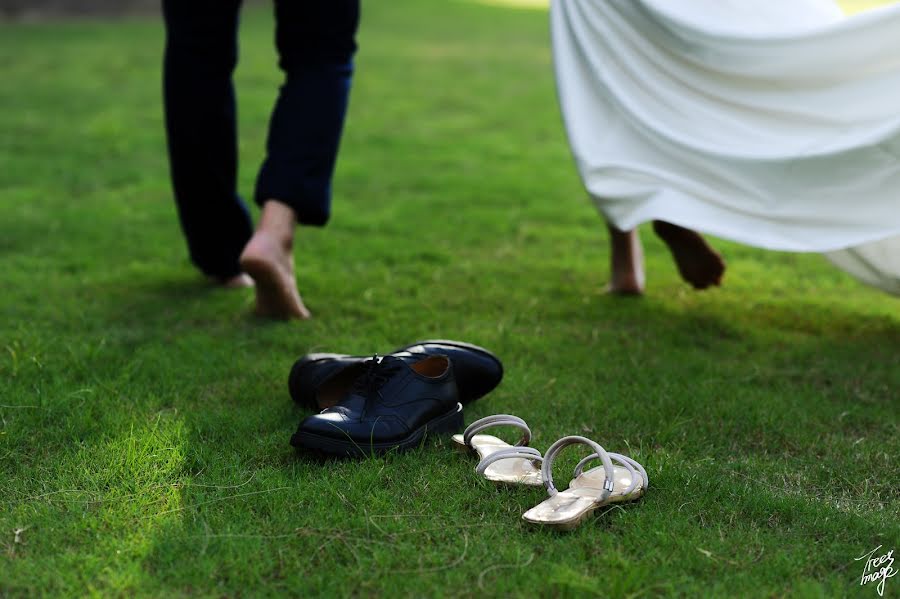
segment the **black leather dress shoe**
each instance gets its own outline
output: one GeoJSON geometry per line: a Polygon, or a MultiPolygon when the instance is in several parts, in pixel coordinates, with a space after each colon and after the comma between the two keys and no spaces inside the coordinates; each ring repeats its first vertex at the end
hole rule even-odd
{"type": "Polygon", "coordinates": [[[411,361],[393,356],[375,357],[362,363],[363,372],[343,399],[333,406],[303,419],[290,442],[296,447],[345,456],[358,456],[384,452],[393,449],[407,449],[418,445],[428,433],[450,433],[460,430],[463,424],[462,407],[459,403],[452,362],[445,356],[425,356],[418,360],[411,361]]]}
{"type": "MultiPolygon", "coordinates": [[[[357,377],[364,371],[363,362],[371,358],[331,353],[317,353],[304,356],[295,362],[289,376],[289,390],[293,399],[308,409],[319,410],[332,406],[346,394],[357,377]]],[[[446,355],[452,362],[461,404],[466,404],[487,394],[501,382],[503,375],[503,365],[493,353],[479,346],[459,341],[445,340],[429,340],[415,343],[393,351],[389,355],[409,361],[416,361],[427,355],[446,355]]]]}

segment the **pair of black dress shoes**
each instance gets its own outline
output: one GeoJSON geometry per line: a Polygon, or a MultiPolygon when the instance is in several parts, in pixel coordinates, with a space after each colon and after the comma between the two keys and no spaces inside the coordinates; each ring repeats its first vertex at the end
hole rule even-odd
{"type": "Polygon", "coordinates": [[[299,359],[292,368],[289,379],[289,388],[292,398],[303,406],[320,412],[302,420],[290,443],[296,447],[337,455],[361,456],[417,446],[428,434],[457,432],[463,425],[462,406],[490,392],[501,382],[503,366],[496,356],[482,347],[458,341],[431,340],[416,343],[382,356],[363,357],[338,354],[309,354],[299,359]]]}

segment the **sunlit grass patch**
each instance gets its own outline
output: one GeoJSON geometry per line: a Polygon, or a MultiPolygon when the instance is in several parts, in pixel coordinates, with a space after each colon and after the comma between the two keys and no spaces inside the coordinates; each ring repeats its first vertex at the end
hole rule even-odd
{"type": "Polygon", "coordinates": [[[486,5],[502,6],[525,9],[547,9],[550,4],[550,0],[473,0],[486,5]]]}

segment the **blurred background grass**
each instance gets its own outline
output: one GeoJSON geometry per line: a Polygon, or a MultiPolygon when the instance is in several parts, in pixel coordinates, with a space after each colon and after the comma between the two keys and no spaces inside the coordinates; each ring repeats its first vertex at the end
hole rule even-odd
{"type": "MultiPolygon", "coordinates": [[[[157,11],[161,0],[0,0],[0,18],[37,18],[52,15],[118,15],[157,11]]],[[[511,7],[539,9],[546,9],[550,0],[468,0],[488,4],[511,7]]],[[[841,0],[839,2],[846,12],[851,13],[889,4],[897,0],[841,0]]],[[[262,4],[267,0],[245,0],[245,4],[262,4]]]]}

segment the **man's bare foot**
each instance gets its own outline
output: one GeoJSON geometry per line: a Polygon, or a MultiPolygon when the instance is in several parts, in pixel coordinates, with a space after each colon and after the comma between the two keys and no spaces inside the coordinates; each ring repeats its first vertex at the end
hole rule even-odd
{"type": "Polygon", "coordinates": [[[713,285],[719,286],[726,267],[723,257],[709,245],[702,236],[694,231],[663,221],[653,221],[654,232],[668,245],[682,278],[697,289],[705,289],[713,285]]]}
{"type": "Polygon", "coordinates": [[[209,278],[212,283],[223,288],[244,288],[253,287],[254,283],[251,277],[244,273],[241,273],[232,277],[220,277],[210,276],[209,278]]]}
{"type": "Polygon", "coordinates": [[[283,203],[273,200],[265,202],[257,230],[246,246],[240,258],[240,265],[252,278],[256,285],[256,311],[259,315],[283,319],[306,319],[311,316],[304,304],[298,291],[295,278],[292,246],[296,220],[292,209],[283,203]]]}
{"type": "Polygon", "coordinates": [[[643,251],[639,236],[636,230],[624,232],[607,223],[610,238],[611,254],[611,280],[607,288],[610,293],[621,295],[643,295],[645,284],[645,278],[643,262],[643,251]]]}

